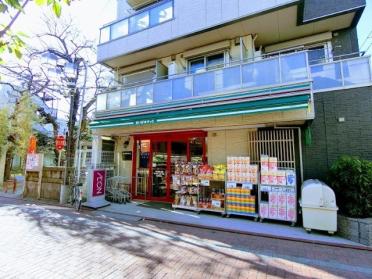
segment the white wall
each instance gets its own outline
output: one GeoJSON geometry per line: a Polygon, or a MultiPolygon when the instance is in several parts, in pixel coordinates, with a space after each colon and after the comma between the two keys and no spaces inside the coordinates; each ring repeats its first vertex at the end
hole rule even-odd
{"type": "MultiPolygon", "coordinates": [[[[267,10],[269,10],[295,1],[293,0],[267,0],[259,1],[237,0],[194,0],[190,1],[182,0],[174,0],[174,20],[162,24],[157,26],[110,42],[99,46],[97,55],[98,61],[102,61],[139,50],[151,46],[164,42],[176,39],[193,33],[199,31],[243,17],[255,14],[267,10]]],[[[125,0],[119,0],[118,6],[120,10],[120,17],[124,6],[121,2],[125,0]]]]}
{"type": "Polygon", "coordinates": [[[226,130],[212,131],[208,132],[207,143],[207,149],[208,163],[212,165],[222,163],[226,163],[227,156],[248,156],[248,133],[249,129],[238,129],[234,130],[226,130]]]}
{"type": "Polygon", "coordinates": [[[122,152],[125,151],[132,151],[133,149],[133,141],[134,143],[133,137],[128,137],[124,136],[126,137],[119,137],[116,142],[116,151],[115,149],[116,154],[115,159],[116,159],[116,163],[119,169],[119,175],[122,176],[126,177],[127,179],[126,183],[131,183],[132,171],[132,161],[124,161],[122,158],[122,152]],[[129,144],[125,149],[124,146],[124,141],[128,139],[129,138],[129,144]]]}

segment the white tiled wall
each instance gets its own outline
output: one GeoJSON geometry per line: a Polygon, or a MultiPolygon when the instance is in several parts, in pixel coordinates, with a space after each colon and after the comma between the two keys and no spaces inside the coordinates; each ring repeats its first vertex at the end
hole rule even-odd
{"type": "Polygon", "coordinates": [[[98,47],[98,61],[102,61],[122,55],[167,41],[176,39],[193,33],[199,31],[243,17],[247,16],[267,10],[296,1],[292,0],[191,0],[174,0],[174,20],[162,24],[158,26],[109,42],[98,47]]]}

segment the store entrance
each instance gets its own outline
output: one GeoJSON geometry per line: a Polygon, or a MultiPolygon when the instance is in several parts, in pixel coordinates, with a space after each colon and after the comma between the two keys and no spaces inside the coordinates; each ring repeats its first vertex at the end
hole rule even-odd
{"type": "Polygon", "coordinates": [[[168,142],[164,141],[154,141],[151,143],[152,149],[151,156],[152,160],[150,170],[152,179],[151,188],[151,192],[150,197],[157,198],[167,198],[167,182],[169,173],[167,168],[168,158],[168,142]]]}
{"type": "Polygon", "coordinates": [[[141,135],[134,135],[135,144],[133,150],[132,187],[132,194],[135,199],[142,199],[147,200],[172,202],[174,198],[174,190],[172,186],[172,176],[176,170],[176,165],[189,162],[206,162],[206,151],[205,138],[208,133],[201,131],[192,131],[188,132],[161,133],[141,135]]]}

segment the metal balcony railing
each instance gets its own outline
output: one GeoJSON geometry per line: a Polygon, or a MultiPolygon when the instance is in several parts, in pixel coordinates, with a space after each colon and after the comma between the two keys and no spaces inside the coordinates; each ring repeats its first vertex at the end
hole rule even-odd
{"type": "Polygon", "coordinates": [[[313,89],[315,92],[322,91],[326,91],[331,89],[353,87],[353,86],[370,85],[372,81],[371,67],[370,60],[370,56],[363,56],[361,57],[357,57],[327,62],[314,65],[311,65],[311,75],[313,82],[313,89]]]}
{"type": "Polygon", "coordinates": [[[333,57],[334,61],[318,63],[321,60],[308,62],[308,51],[302,51],[282,55],[268,56],[259,60],[242,63],[231,63],[220,68],[195,74],[183,74],[156,81],[142,82],[137,84],[98,95],[96,107],[97,112],[113,111],[127,108],[146,107],[157,104],[163,104],[195,98],[216,95],[221,95],[248,89],[272,87],[289,84],[313,81],[313,91],[318,91],[371,84],[372,78],[370,60],[370,56],[360,56],[344,59],[333,57]]]}
{"type": "Polygon", "coordinates": [[[268,87],[285,84],[308,81],[310,78],[310,73],[306,51],[293,53],[282,55],[278,55],[252,62],[242,63],[231,63],[227,66],[201,73],[170,76],[166,79],[125,88],[106,93],[101,94],[97,96],[97,111],[107,111],[166,103],[194,98],[228,93],[244,89],[268,87]]]}

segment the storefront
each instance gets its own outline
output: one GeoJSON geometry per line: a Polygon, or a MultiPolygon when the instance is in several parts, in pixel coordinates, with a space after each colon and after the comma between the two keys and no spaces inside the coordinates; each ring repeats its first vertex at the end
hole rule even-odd
{"type": "Polygon", "coordinates": [[[164,201],[173,202],[175,195],[175,190],[172,183],[172,177],[176,170],[176,164],[180,162],[185,163],[189,162],[202,163],[207,161],[206,154],[206,139],[207,133],[203,131],[187,131],[183,132],[173,132],[155,133],[139,135],[134,135],[132,175],[132,194],[135,199],[140,199],[164,201]]]}
{"type": "Polygon", "coordinates": [[[184,108],[184,103],[177,105],[164,104],[157,106],[153,105],[149,111],[134,111],[120,117],[110,116],[94,121],[91,125],[95,137],[110,136],[116,140],[116,151],[117,175],[127,178],[133,199],[169,202],[176,209],[185,209],[197,211],[211,211],[226,215],[242,215],[256,218],[281,220],[295,223],[297,216],[297,190],[302,178],[300,132],[300,127],[314,117],[310,83],[273,89],[268,97],[258,96],[263,92],[255,92],[241,99],[223,100],[213,100],[212,105],[206,97],[200,98],[200,103],[184,108]]]}

